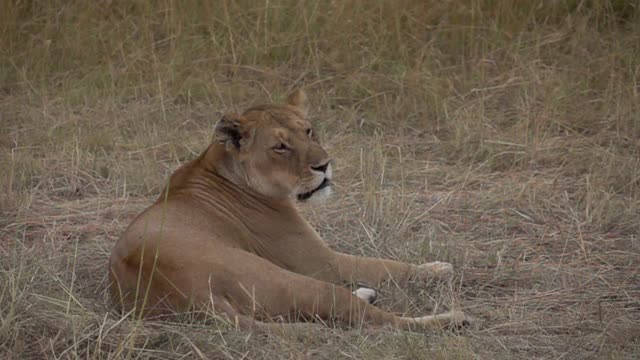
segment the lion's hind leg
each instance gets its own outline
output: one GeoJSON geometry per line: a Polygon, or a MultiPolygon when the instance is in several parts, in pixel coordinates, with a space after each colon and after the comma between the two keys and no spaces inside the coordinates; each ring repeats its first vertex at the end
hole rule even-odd
{"type": "Polygon", "coordinates": [[[348,289],[288,271],[279,267],[256,255],[239,250],[231,249],[224,256],[234,266],[225,269],[223,278],[213,284],[217,296],[228,300],[228,305],[239,314],[246,315],[265,322],[282,322],[315,321],[326,323],[334,323],[350,326],[369,326],[376,327],[389,326],[402,329],[431,328],[446,327],[465,320],[455,312],[419,318],[400,317],[377,308],[354,294],[348,289]]]}

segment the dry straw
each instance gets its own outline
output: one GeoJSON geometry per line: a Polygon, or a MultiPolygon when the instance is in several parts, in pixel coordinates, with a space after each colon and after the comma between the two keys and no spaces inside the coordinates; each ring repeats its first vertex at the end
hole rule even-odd
{"type": "Polygon", "coordinates": [[[264,1],[2,1],[0,14],[0,359],[129,359],[424,358],[640,358],[640,89],[640,10],[636,1],[427,1],[423,0],[381,1],[268,0],[264,1]],[[112,245],[132,218],[157,196],[168,173],[203,150],[221,113],[264,101],[280,101],[291,88],[305,86],[312,104],[311,115],[335,161],[337,193],[328,204],[302,209],[324,238],[335,248],[355,254],[378,255],[418,263],[434,260],[452,261],[458,272],[451,284],[390,285],[382,290],[381,308],[420,315],[458,306],[480,320],[479,326],[460,333],[411,333],[303,326],[289,334],[253,334],[240,332],[220,319],[184,316],[161,322],[140,321],[111,309],[106,294],[106,261],[112,245]]]}

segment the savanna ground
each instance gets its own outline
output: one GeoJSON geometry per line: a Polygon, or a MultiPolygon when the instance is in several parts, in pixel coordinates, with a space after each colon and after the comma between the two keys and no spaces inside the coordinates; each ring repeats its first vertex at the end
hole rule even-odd
{"type": "Polygon", "coordinates": [[[640,10],[636,1],[592,0],[506,1],[356,1],[292,0],[240,1],[3,1],[0,7],[0,359],[173,359],[177,358],[256,359],[584,358],[640,358],[640,10]],[[385,287],[379,307],[416,316],[457,307],[480,320],[466,331],[418,333],[309,326],[287,335],[239,332],[223,322],[195,320],[187,317],[165,322],[140,321],[112,310],[105,292],[109,250],[131,219],[157,196],[168,173],[203,150],[211,138],[213,125],[223,114],[261,102],[282,100],[288,91],[303,85],[311,99],[313,120],[335,162],[336,195],[327,204],[301,209],[332,247],[355,254],[382,256],[418,263],[435,260],[452,261],[458,273],[450,283],[385,287]]]}

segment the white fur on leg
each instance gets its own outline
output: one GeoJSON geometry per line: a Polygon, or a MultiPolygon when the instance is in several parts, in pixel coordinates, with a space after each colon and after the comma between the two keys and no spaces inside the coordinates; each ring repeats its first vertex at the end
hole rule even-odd
{"type": "Polygon", "coordinates": [[[473,322],[472,318],[461,311],[454,310],[449,312],[435,315],[426,316],[414,318],[404,318],[406,319],[410,319],[416,323],[426,327],[437,328],[445,328],[453,326],[456,327],[461,327],[470,326],[473,322]]]}
{"type": "Polygon", "coordinates": [[[376,291],[372,289],[368,288],[361,287],[352,292],[354,293],[353,294],[359,298],[369,303],[369,304],[373,303],[376,299],[376,291]]]}

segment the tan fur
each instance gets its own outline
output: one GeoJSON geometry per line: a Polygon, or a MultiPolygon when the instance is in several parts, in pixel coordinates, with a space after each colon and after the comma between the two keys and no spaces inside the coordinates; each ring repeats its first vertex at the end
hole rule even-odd
{"type": "MultiPolygon", "coordinates": [[[[214,142],[197,158],[185,164],[171,176],[167,187],[156,202],[133,221],[114,247],[110,260],[111,295],[124,308],[148,316],[209,307],[246,327],[256,319],[265,321],[278,320],[290,321],[319,319],[344,323],[377,326],[389,325],[400,328],[442,326],[463,322],[466,316],[459,312],[416,318],[399,317],[381,310],[360,299],[342,286],[352,283],[363,283],[373,286],[390,279],[402,284],[410,278],[436,276],[451,273],[451,264],[431,263],[417,266],[395,261],[353,256],[332,251],[295,209],[296,197],[327,184],[331,177],[330,158],[318,142],[305,113],[306,96],[300,91],[288,97],[288,104],[257,106],[241,114],[228,114],[216,124],[214,142]]],[[[311,199],[329,190],[328,186],[310,195],[311,199]]]]}

